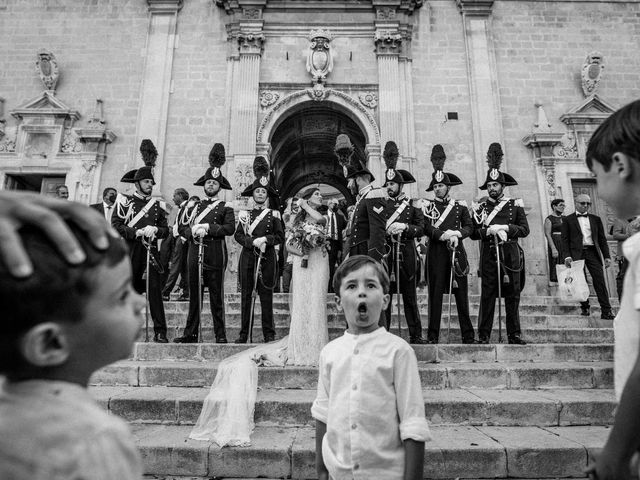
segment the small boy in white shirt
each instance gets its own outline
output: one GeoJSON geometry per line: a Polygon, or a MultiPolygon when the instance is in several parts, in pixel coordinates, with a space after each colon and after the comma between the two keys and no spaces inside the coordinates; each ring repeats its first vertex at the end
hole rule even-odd
{"type": "Polygon", "coordinates": [[[33,273],[23,278],[15,278],[9,273],[7,262],[0,260],[0,304],[3,310],[0,325],[0,374],[7,378],[0,388],[0,479],[20,480],[86,479],[99,480],[138,480],[142,478],[142,461],[127,423],[98,406],[86,389],[92,373],[110,363],[128,357],[141,328],[144,299],[132,289],[131,266],[124,241],[113,232],[104,250],[97,250],[91,246],[88,235],[68,220],[66,224],[84,252],[84,262],[69,266],[43,231],[27,225],[16,232],[33,265],[33,273]]]}
{"type": "Polygon", "coordinates": [[[389,302],[389,278],[381,265],[368,256],[359,255],[348,258],[336,271],[333,280],[337,304],[344,312],[349,327],[343,336],[330,342],[321,352],[317,396],[312,406],[312,415],[316,420],[316,462],[319,479],[415,480],[423,478],[424,443],[431,438],[424,410],[424,402],[415,353],[409,344],[378,326],[380,315],[389,302]]]}
{"type": "MultiPolygon", "coordinates": [[[[632,466],[632,459],[640,449],[640,352],[640,231],[627,239],[623,245],[623,252],[629,263],[625,277],[620,309],[614,323],[615,354],[614,365],[616,395],[619,402],[612,430],[604,448],[587,470],[590,477],[600,480],[621,480],[630,479],[638,473],[638,465],[632,466]]],[[[599,194],[614,211],[618,218],[629,218],[640,214],[640,101],[635,101],[616,112],[601,124],[590,139],[586,156],[587,165],[596,177],[599,194]]]]}

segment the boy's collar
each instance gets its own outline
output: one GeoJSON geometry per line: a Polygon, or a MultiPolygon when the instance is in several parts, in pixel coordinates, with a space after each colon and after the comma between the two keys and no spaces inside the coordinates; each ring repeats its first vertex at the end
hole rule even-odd
{"type": "Polygon", "coordinates": [[[355,334],[350,332],[347,330],[345,330],[344,334],[355,339],[359,337],[366,336],[371,336],[381,334],[387,330],[383,327],[379,326],[380,327],[373,331],[372,332],[355,334]]]}

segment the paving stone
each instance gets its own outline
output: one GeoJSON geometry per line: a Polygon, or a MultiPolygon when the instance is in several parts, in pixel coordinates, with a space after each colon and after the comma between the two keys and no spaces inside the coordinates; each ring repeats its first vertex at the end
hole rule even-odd
{"type": "Polygon", "coordinates": [[[570,388],[595,388],[594,382],[593,367],[587,363],[581,364],[575,361],[575,363],[563,365],[555,363],[537,363],[533,369],[530,365],[514,364],[505,365],[509,372],[509,388],[559,388],[563,387],[570,388]]]}
{"type": "Polygon", "coordinates": [[[569,440],[581,445],[587,450],[589,461],[592,461],[601,451],[611,431],[611,426],[585,426],[583,427],[558,427],[544,428],[549,432],[563,439],[569,440]]]}
{"type": "Polygon", "coordinates": [[[477,427],[481,432],[503,445],[507,454],[508,475],[512,477],[543,476],[554,477],[583,476],[583,470],[587,464],[587,451],[582,445],[574,441],[560,437],[540,428],[534,427],[477,427]]]}
{"type": "Polygon", "coordinates": [[[614,391],[598,389],[592,390],[584,389],[586,390],[556,390],[552,392],[541,391],[540,395],[544,397],[548,394],[556,401],[560,403],[561,408],[559,412],[559,425],[610,425],[613,421],[615,408],[617,404],[614,391]]]}
{"type": "Polygon", "coordinates": [[[485,422],[490,425],[548,425],[553,426],[558,425],[558,413],[559,407],[556,401],[541,396],[539,391],[525,390],[470,390],[486,405],[485,422]]]}

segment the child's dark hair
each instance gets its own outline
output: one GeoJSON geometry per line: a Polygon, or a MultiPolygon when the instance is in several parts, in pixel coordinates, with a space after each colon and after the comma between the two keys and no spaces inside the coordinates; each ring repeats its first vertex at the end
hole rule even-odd
{"type": "Polygon", "coordinates": [[[19,348],[20,339],[30,328],[47,321],[71,323],[82,321],[85,316],[84,308],[90,296],[97,287],[99,280],[95,272],[101,266],[112,267],[127,258],[127,248],[122,238],[114,238],[108,235],[109,245],[105,251],[95,250],[86,234],[71,222],[66,222],[86,254],[86,260],[80,265],[71,265],[66,262],[53,244],[40,229],[29,227],[21,228],[19,235],[35,269],[33,274],[23,279],[12,277],[4,264],[0,260],[0,304],[3,310],[0,325],[0,373],[18,371],[24,363],[19,348]]]}
{"type": "Polygon", "coordinates": [[[382,264],[370,257],[365,255],[355,255],[348,258],[337,268],[332,279],[334,292],[339,295],[342,280],[350,273],[368,265],[373,267],[378,277],[384,293],[387,294],[389,291],[390,282],[389,277],[382,264]]]}
{"type": "Polygon", "coordinates": [[[636,100],[615,112],[602,123],[591,136],[586,153],[586,162],[589,169],[591,169],[594,161],[600,163],[605,171],[609,171],[612,161],[612,155],[617,152],[621,152],[636,160],[640,160],[640,100],[636,100]]]}

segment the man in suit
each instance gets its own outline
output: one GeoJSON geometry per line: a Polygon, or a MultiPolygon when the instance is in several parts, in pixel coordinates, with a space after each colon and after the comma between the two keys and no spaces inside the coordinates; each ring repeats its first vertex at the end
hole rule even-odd
{"type": "Polygon", "coordinates": [[[166,301],[170,300],[170,294],[174,287],[180,276],[180,287],[182,292],[177,301],[188,301],[189,297],[189,288],[187,282],[187,254],[188,250],[187,239],[179,233],[180,223],[180,219],[183,217],[188,204],[189,194],[185,188],[179,188],[174,191],[173,200],[178,209],[170,234],[164,241],[168,243],[168,248],[170,253],[169,268],[169,272],[163,290],[163,300],[166,301]]]}
{"type": "Polygon", "coordinates": [[[102,214],[106,218],[107,223],[111,224],[111,216],[112,218],[114,204],[117,196],[117,192],[115,188],[111,187],[106,187],[103,192],[103,201],[99,203],[88,205],[92,208],[96,210],[102,214]]]}
{"type": "Polygon", "coordinates": [[[328,201],[327,217],[328,216],[326,228],[327,235],[329,239],[329,244],[330,248],[329,253],[329,261],[330,273],[328,289],[328,293],[333,293],[332,279],[337,265],[340,264],[342,255],[342,231],[344,228],[346,223],[344,218],[338,210],[338,199],[332,199],[328,201]]]}
{"type": "MultiPolygon", "coordinates": [[[[601,319],[613,320],[612,309],[609,300],[609,295],[606,287],[602,260],[604,257],[604,266],[608,269],[611,263],[610,254],[602,222],[598,216],[588,213],[591,203],[590,197],[585,194],[581,194],[576,197],[576,211],[566,217],[561,234],[563,249],[565,253],[565,265],[569,267],[574,260],[585,260],[585,266],[592,278],[593,284],[601,309],[601,319]]],[[[590,306],[588,298],[585,302],[581,302],[581,315],[590,316],[590,306]]]]}

